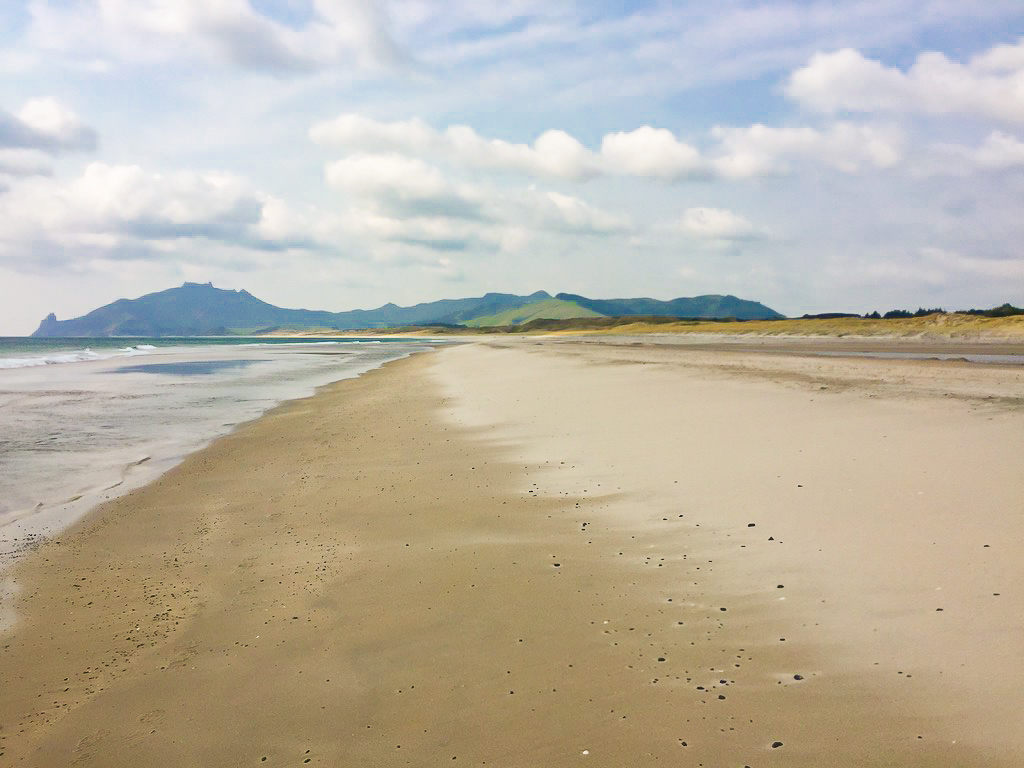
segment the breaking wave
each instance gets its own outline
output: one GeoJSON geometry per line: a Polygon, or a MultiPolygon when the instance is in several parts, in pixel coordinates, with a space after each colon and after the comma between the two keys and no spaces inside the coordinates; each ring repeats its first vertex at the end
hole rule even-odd
{"type": "Polygon", "coordinates": [[[136,346],[95,352],[88,348],[80,350],[54,352],[42,355],[27,357],[20,357],[0,358],[0,369],[9,369],[52,365],[99,360],[148,354],[149,350],[156,349],[153,345],[141,344],[136,346]]]}

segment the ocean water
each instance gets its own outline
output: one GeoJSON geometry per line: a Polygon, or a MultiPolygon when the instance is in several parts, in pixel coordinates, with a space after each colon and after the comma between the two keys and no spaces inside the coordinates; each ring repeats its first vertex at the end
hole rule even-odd
{"type": "Polygon", "coordinates": [[[0,338],[0,570],[45,538],[67,527],[97,504],[146,483],[216,437],[284,401],[312,394],[318,386],[355,376],[434,343],[421,340],[383,340],[303,341],[279,339],[50,339],[0,338]]]}

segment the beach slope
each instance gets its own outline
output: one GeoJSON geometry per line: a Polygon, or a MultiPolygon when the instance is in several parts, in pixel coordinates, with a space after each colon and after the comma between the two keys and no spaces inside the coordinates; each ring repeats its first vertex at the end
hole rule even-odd
{"type": "Polygon", "coordinates": [[[1022,763],[1024,569],[1014,546],[1024,538],[1024,377],[1019,366],[973,366],[955,362],[848,359],[525,340],[464,345],[414,356],[277,409],[208,447],[145,488],[112,502],[23,561],[17,570],[19,624],[0,639],[0,760],[11,765],[485,765],[1012,766],[1022,763]]]}

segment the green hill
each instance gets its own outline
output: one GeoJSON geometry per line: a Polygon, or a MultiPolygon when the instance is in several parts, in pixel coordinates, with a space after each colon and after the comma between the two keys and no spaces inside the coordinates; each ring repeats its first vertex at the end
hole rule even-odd
{"type": "Polygon", "coordinates": [[[429,325],[482,327],[513,326],[534,321],[550,321],[611,316],[648,315],[706,318],[768,319],[780,316],[762,304],[729,296],[704,296],[661,301],[648,298],[600,300],[562,293],[554,298],[542,290],[526,296],[512,294],[490,293],[477,297],[443,300],[402,307],[389,303],[375,309],[335,312],[280,308],[258,299],[246,291],[217,289],[211,284],[186,283],[182,286],[132,299],[121,299],[77,318],[60,321],[52,313],[43,320],[34,337],[183,336],[201,336],[250,334],[275,330],[361,330],[429,325]]]}
{"type": "Polygon", "coordinates": [[[146,295],[136,299],[120,299],[78,318],[60,321],[52,314],[45,318],[32,336],[41,337],[180,336],[241,335],[274,328],[294,330],[324,329],[353,330],[437,323],[444,324],[463,324],[465,319],[482,314],[492,314],[550,297],[545,291],[527,296],[491,293],[481,297],[435,301],[408,307],[386,304],[376,309],[338,312],[280,308],[260,300],[243,290],[238,291],[219,289],[212,285],[187,282],[182,286],[146,295]]]}
{"type": "Polygon", "coordinates": [[[680,298],[664,301],[647,298],[615,299],[591,299],[573,294],[559,293],[555,298],[574,302],[603,316],[631,316],[636,315],[659,316],[670,316],[686,318],[732,318],[741,320],[760,319],[776,319],[784,316],[758,302],[741,299],[731,295],[705,295],[689,298],[680,298]]]}
{"type": "Polygon", "coordinates": [[[530,303],[523,306],[484,316],[480,316],[465,320],[464,324],[470,327],[481,327],[518,325],[538,319],[565,319],[585,317],[601,317],[600,313],[584,308],[573,302],[552,298],[548,298],[530,303]]]}

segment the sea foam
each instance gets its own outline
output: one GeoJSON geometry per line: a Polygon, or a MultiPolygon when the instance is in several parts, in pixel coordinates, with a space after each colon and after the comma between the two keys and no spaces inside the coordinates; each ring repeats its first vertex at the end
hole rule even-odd
{"type": "Polygon", "coordinates": [[[104,351],[99,353],[88,348],[80,350],[57,352],[38,356],[0,358],[0,369],[10,369],[32,367],[91,361],[148,354],[149,350],[156,349],[154,345],[140,345],[136,346],[104,351]]]}

